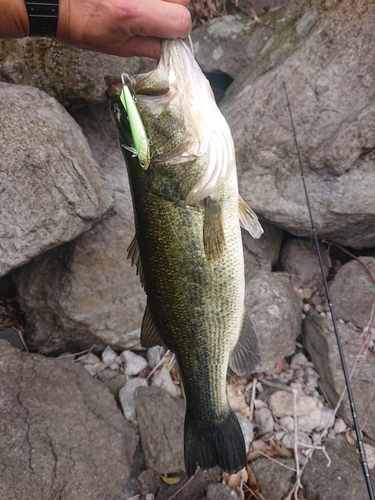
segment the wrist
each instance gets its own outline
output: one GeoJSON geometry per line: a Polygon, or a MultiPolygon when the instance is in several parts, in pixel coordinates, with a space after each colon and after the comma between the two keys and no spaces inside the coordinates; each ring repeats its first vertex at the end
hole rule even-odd
{"type": "Polygon", "coordinates": [[[0,38],[22,38],[29,35],[29,23],[28,16],[24,0],[2,0],[1,5],[0,28],[0,38]]]}

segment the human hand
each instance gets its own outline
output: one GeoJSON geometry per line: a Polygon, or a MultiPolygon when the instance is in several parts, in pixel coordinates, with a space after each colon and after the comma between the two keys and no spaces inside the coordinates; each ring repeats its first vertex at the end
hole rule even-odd
{"type": "Polygon", "coordinates": [[[190,0],[59,0],[59,15],[57,31],[57,39],[77,47],[122,56],[143,56],[158,59],[160,55],[160,38],[185,38],[191,31],[191,18],[187,7],[190,0]]]}

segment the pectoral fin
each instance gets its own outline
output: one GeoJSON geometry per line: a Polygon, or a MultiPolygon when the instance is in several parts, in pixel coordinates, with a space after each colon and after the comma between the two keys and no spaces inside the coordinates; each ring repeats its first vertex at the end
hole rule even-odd
{"type": "Polygon", "coordinates": [[[204,249],[207,260],[217,260],[222,256],[226,248],[226,243],[223,225],[222,210],[221,203],[212,199],[210,196],[205,199],[206,208],[203,231],[203,235],[204,249]]]}
{"type": "Polygon", "coordinates": [[[149,308],[147,304],[145,311],[142,323],[141,330],[141,336],[140,338],[142,347],[148,348],[156,346],[163,346],[165,345],[161,338],[158,327],[155,324],[150,314],[149,308]]]}
{"type": "Polygon", "coordinates": [[[249,232],[253,238],[258,239],[264,232],[256,214],[248,205],[239,194],[238,202],[239,216],[241,226],[249,232]]]}
{"type": "Polygon", "coordinates": [[[136,265],[136,274],[139,275],[141,284],[144,289],[145,289],[145,285],[144,274],[141,260],[137,235],[134,235],[133,239],[130,244],[128,248],[128,251],[127,258],[131,260],[131,262],[132,266],[136,265]]]}
{"type": "Polygon", "coordinates": [[[245,312],[244,316],[242,330],[236,345],[230,356],[229,362],[229,366],[237,375],[242,376],[251,373],[260,361],[260,355],[258,341],[251,321],[245,312]]]}

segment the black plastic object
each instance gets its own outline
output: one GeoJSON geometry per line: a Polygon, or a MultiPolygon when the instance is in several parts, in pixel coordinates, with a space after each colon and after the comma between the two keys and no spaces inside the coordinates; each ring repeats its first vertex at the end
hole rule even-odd
{"type": "Polygon", "coordinates": [[[56,36],[58,15],[58,0],[51,0],[47,1],[43,0],[25,0],[25,2],[28,14],[30,26],[30,31],[29,36],[54,37],[56,36]]]}

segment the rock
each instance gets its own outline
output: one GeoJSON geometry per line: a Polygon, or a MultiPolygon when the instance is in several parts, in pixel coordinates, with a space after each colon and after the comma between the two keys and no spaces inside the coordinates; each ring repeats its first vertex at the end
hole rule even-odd
{"type": "Polygon", "coordinates": [[[357,54],[374,54],[375,40],[372,35],[375,18],[375,5],[363,0],[356,2],[334,0],[323,8],[320,0],[313,0],[300,9],[299,18],[277,30],[260,53],[238,76],[226,92],[221,108],[231,128],[236,149],[240,192],[261,219],[276,225],[299,237],[311,235],[311,228],[298,166],[283,82],[287,84],[311,207],[319,239],[326,239],[357,248],[375,246],[375,173],[372,168],[375,139],[373,128],[375,112],[372,63],[357,54]]]}
{"type": "MultiPolygon", "coordinates": [[[[179,500],[188,500],[203,499],[209,484],[217,482],[218,477],[220,477],[221,472],[219,467],[216,467],[207,471],[199,471],[192,481],[180,492],[176,498],[179,500]]],[[[171,486],[164,483],[156,497],[156,500],[167,500],[173,496],[184,484],[187,481],[184,479],[177,484],[171,486]]]]}
{"type": "Polygon", "coordinates": [[[369,469],[371,470],[375,468],[375,447],[372,446],[368,444],[364,443],[364,445],[363,445],[365,450],[366,458],[368,465],[369,469]]]}
{"type": "Polygon", "coordinates": [[[104,364],[109,365],[112,363],[113,363],[117,356],[116,352],[109,346],[108,345],[102,353],[102,361],[104,364]]]}
{"type": "Polygon", "coordinates": [[[306,415],[298,417],[297,422],[297,426],[299,431],[311,433],[313,429],[315,429],[321,425],[322,419],[322,408],[316,408],[306,415]]]}
{"type": "Polygon", "coordinates": [[[146,353],[146,358],[148,362],[148,366],[153,369],[154,368],[159,364],[165,352],[166,352],[164,347],[160,346],[155,346],[150,348],[149,348],[146,353]]]}
{"type": "MultiPolygon", "coordinates": [[[[331,320],[320,315],[316,311],[312,310],[304,321],[303,330],[303,345],[309,353],[316,369],[320,376],[319,382],[323,392],[330,406],[334,408],[344,388],[344,381],[341,362],[333,329],[331,320]]],[[[356,407],[356,411],[361,428],[371,439],[375,439],[375,426],[374,409],[372,404],[373,384],[373,370],[374,366],[372,356],[357,357],[363,345],[363,340],[355,329],[346,324],[337,324],[349,373],[355,361],[358,363],[351,380],[351,385],[356,407]]],[[[352,417],[347,396],[346,394],[337,414],[351,427],[352,425],[352,417]]]]}
{"type": "Polygon", "coordinates": [[[181,390],[179,386],[175,385],[171,377],[169,370],[163,367],[155,372],[152,378],[152,384],[162,388],[171,394],[172,396],[179,397],[181,396],[181,390]]]}
{"type": "Polygon", "coordinates": [[[162,484],[160,477],[154,470],[150,469],[146,469],[140,474],[139,479],[139,490],[143,496],[149,494],[147,493],[157,494],[162,484]]]}
{"type": "Polygon", "coordinates": [[[252,6],[262,17],[262,21],[258,22],[247,15],[240,14],[215,17],[192,31],[192,37],[195,57],[204,72],[214,74],[225,74],[235,79],[264,49],[269,40],[273,38],[275,28],[280,29],[289,22],[296,9],[296,5],[278,0],[273,0],[272,7],[277,7],[264,14],[263,5],[257,6],[256,1],[252,1],[252,6]]]}
{"type": "Polygon", "coordinates": [[[0,82],[0,121],[1,127],[0,148],[4,153],[0,159],[0,184],[2,188],[0,209],[1,213],[0,242],[0,276],[24,264],[49,249],[71,240],[90,228],[113,205],[112,190],[92,156],[86,140],[77,124],[58,102],[43,92],[31,87],[21,87],[0,82]]]}
{"type": "Polygon", "coordinates": [[[25,348],[18,332],[11,328],[3,328],[5,329],[0,329],[0,339],[5,340],[10,343],[13,347],[15,347],[20,350],[24,352],[25,348]]]}
{"type": "Polygon", "coordinates": [[[334,426],[334,432],[337,434],[343,433],[348,428],[344,420],[339,417],[336,417],[335,423],[334,426]]]}
{"type": "Polygon", "coordinates": [[[126,256],[126,250],[134,235],[132,203],[125,167],[115,131],[112,125],[108,104],[83,109],[75,115],[89,139],[95,157],[114,190],[116,214],[98,223],[73,243],[45,254],[17,272],[16,277],[21,306],[27,318],[26,336],[30,345],[45,352],[52,352],[73,346],[77,350],[87,349],[95,345],[95,349],[100,352],[108,345],[115,349],[121,350],[140,347],[139,335],[145,304],[145,295],[140,285],[139,279],[126,256]]]}
{"type": "Polygon", "coordinates": [[[261,355],[261,362],[255,369],[260,372],[268,370],[274,367],[283,357],[291,355],[295,352],[295,339],[300,334],[301,314],[301,302],[291,286],[287,278],[273,273],[260,272],[246,284],[245,307],[253,324],[258,337],[261,355]]]}
{"type": "Polygon", "coordinates": [[[135,378],[127,381],[119,391],[119,398],[126,420],[132,421],[137,418],[136,410],[135,405],[135,399],[134,395],[135,391],[138,387],[148,387],[147,379],[135,378]]]}
{"type": "Polygon", "coordinates": [[[143,357],[136,354],[129,350],[121,352],[121,356],[123,360],[125,368],[125,373],[130,376],[134,376],[139,374],[142,371],[148,366],[147,361],[143,357]]]}
{"type": "Polygon", "coordinates": [[[0,389],[0,465],[1,470],[0,497],[9,500],[17,500],[24,498],[47,500],[58,497],[62,500],[75,500],[79,498],[102,500],[116,494],[123,489],[130,474],[131,461],[136,447],[136,441],[133,429],[124,419],[112,396],[100,383],[88,375],[81,364],[61,359],[46,358],[40,355],[24,353],[12,347],[6,341],[0,341],[0,377],[2,381],[0,389]]]}
{"type": "Polygon", "coordinates": [[[269,432],[272,432],[274,427],[274,422],[273,417],[270,410],[267,408],[262,408],[254,411],[254,418],[255,422],[259,425],[261,434],[265,434],[269,432]]]}
{"type": "Polygon", "coordinates": [[[305,366],[308,362],[308,360],[305,355],[301,352],[293,356],[292,361],[291,359],[291,364],[305,366]]]}
{"type": "Polygon", "coordinates": [[[235,491],[231,488],[224,484],[209,484],[207,489],[207,493],[206,498],[208,500],[239,500],[239,497],[235,491]]]}
{"type": "MultiPolygon", "coordinates": [[[[359,261],[354,260],[342,266],[336,275],[330,287],[331,299],[333,304],[336,317],[342,319],[346,322],[351,322],[360,328],[364,328],[369,325],[371,319],[372,309],[375,298],[375,286],[369,274],[359,261]]],[[[371,257],[360,257],[361,261],[366,265],[373,274],[375,274],[375,258],[371,257]]]]}
{"type": "Polygon", "coordinates": [[[125,58],[75,48],[51,38],[27,37],[29,38],[0,40],[0,79],[7,82],[22,85],[28,84],[43,90],[66,106],[81,105],[85,102],[104,102],[106,94],[106,86],[103,77],[108,74],[120,75],[124,71],[134,74],[150,70],[156,62],[139,57],[125,58]]]}
{"type": "Polygon", "coordinates": [[[289,470],[295,468],[294,460],[289,458],[285,459],[278,459],[281,463],[290,468],[288,469],[267,458],[258,458],[250,463],[251,468],[255,474],[256,480],[262,483],[261,489],[260,491],[267,500],[282,500],[285,494],[289,489],[292,483],[292,480],[295,474],[293,470],[289,470]]]}
{"type": "Polygon", "coordinates": [[[115,377],[108,380],[104,380],[103,383],[106,386],[113,396],[118,396],[119,392],[123,386],[124,386],[127,381],[127,377],[125,374],[117,372],[115,375],[115,377]]]}
{"type": "Polygon", "coordinates": [[[329,425],[328,429],[329,428],[333,427],[335,423],[334,412],[332,409],[326,406],[323,406],[320,410],[320,422],[318,426],[314,428],[316,432],[320,432],[324,430],[329,425]]]}
{"type": "MultiPolygon", "coordinates": [[[[270,396],[268,404],[272,412],[276,417],[293,416],[293,394],[289,392],[285,391],[278,391],[270,396]]],[[[298,394],[296,404],[296,416],[303,416],[307,415],[317,408],[320,403],[316,399],[306,396],[302,394],[298,394]]]]}
{"type": "Polygon", "coordinates": [[[259,271],[264,271],[271,272],[273,266],[278,263],[280,249],[283,235],[283,231],[275,226],[262,222],[262,226],[264,230],[263,235],[258,239],[254,239],[248,232],[244,231],[242,233],[244,252],[245,274],[246,282],[253,278],[259,271]]]}
{"type": "MultiPolygon", "coordinates": [[[[297,437],[298,450],[300,451],[304,449],[303,445],[307,445],[307,448],[311,447],[312,443],[312,441],[309,435],[305,432],[298,432],[297,437]]],[[[292,449],[294,448],[295,438],[294,432],[292,433],[288,433],[283,437],[281,442],[284,447],[288,449],[292,449]]]]}
{"type": "Polygon", "coordinates": [[[242,413],[237,412],[236,415],[240,424],[242,432],[244,437],[246,450],[248,450],[250,445],[252,442],[254,438],[254,429],[253,425],[249,419],[245,417],[242,413]]]}
{"type": "Polygon", "coordinates": [[[280,417],[279,422],[280,426],[287,431],[292,432],[294,431],[294,418],[290,416],[280,417]]]}
{"type": "Polygon", "coordinates": [[[249,20],[248,15],[227,15],[222,17],[217,17],[205,23],[193,31],[192,36],[195,56],[199,64],[206,73],[224,73],[235,78],[245,66],[259,54],[269,38],[273,35],[273,29],[269,26],[260,26],[255,21],[249,20]]]}
{"type": "MultiPolygon", "coordinates": [[[[281,252],[280,257],[281,264],[284,270],[291,275],[291,282],[294,287],[300,287],[308,285],[315,288],[322,283],[322,277],[315,243],[305,239],[289,239],[284,245],[281,252]]],[[[325,278],[328,274],[330,265],[329,258],[325,245],[319,242],[319,247],[323,263],[325,278]]]]}
{"type": "Polygon", "coordinates": [[[155,386],[148,387],[139,387],[135,393],[135,401],[141,441],[145,457],[146,466],[156,471],[160,474],[166,474],[179,472],[185,470],[183,454],[183,437],[185,406],[185,401],[174,397],[159,387],[155,386]]]}
{"type": "Polygon", "coordinates": [[[368,497],[364,479],[354,446],[350,446],[342,436],[338,436],[334,439],[328,439],[323,442],[327,453],[332,461],[330,467],[327,467],[327,459],[321,450],[314,450],[313,459],[308,463],[302,476],[301,481],[304,488],[304,496],[310,500],[319,500],[323,498],[328,498],[331,500],[344,500],[363,499],[368,497]]]}

